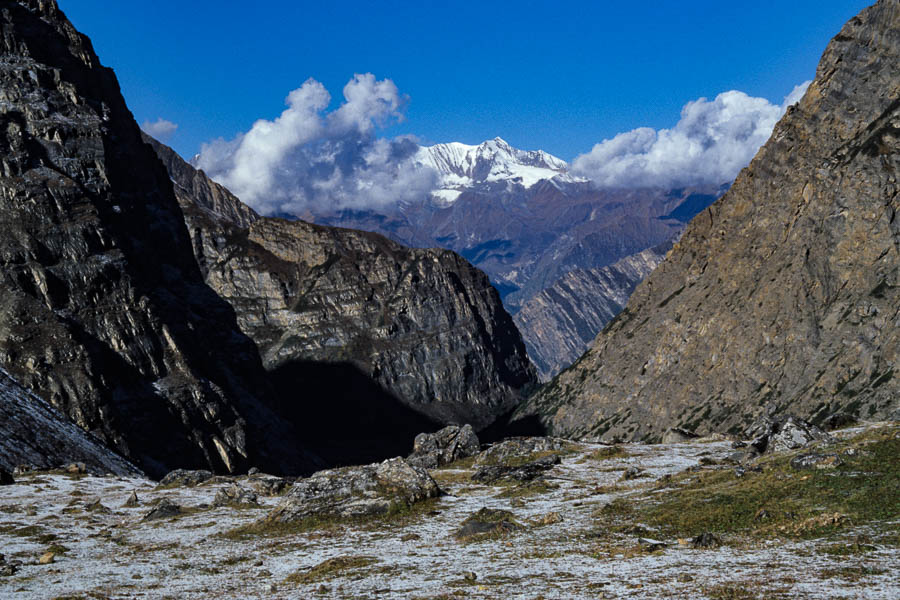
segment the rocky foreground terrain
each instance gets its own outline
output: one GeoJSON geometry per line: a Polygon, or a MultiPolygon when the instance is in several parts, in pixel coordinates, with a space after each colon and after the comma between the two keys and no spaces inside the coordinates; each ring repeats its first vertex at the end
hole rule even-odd
{"type": "Polygon", "coordinates": [[[871,422],[827,434],[792,419],[764,425],[755,438],[739,443],[717,436],[687,440],[687,432],[670,431],[665,444],[585,444],[550,438],[514,438],[480,450],[468,427],[418,438],[411,458],[320,473],[295,481],[259,474],[223,478],[207,472],[176,471],[158,483],[144,478],[87,475],[76,464],[59,471],[30,471],[14,474],[14,483],[0,486],[0,594],[5,598],[425,598],[696,598],[748,600],[758,598],[897,598],[900,592],[900,424],[871,422]],[[439,465],[427,471],[416,464],[439,465]]]}

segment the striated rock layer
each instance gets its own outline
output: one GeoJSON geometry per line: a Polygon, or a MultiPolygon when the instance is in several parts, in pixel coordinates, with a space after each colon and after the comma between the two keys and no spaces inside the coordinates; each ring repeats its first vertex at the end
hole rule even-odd
{"type": "Polygon", "coordinates": [[[514,320],[523,338],[530,358],[537,368],[541,381],[547,381],[581,356],[605,325],[623,309],[635,287],[663,260],[672,243],[668,242],[625,258],[611,265],[600,268],[573,270],[526,302],[514,316],[514,320]]]}
{"type": "Polygon", "coordinates": [[[77,32],[52,0],[22,0],[0,2],[0,231],[0,365],[23,386],[42,397],[74,422],[154,475],[178,466],[237,472],[254,464],[277,471],[298,472],[309,468],[294,431],[280,419],[254,344],[238,330],[231,307],[206,286],[192,255],[190,240],[167,173],[149,147],[142,143],[140,132],[124,102],[112,71],[101,66],[88,39],[77,32]]]}
{"type": "Polygon", "coordinates": [[[635,292],[624,311],[610,324],[580,361],[550,384],[519,414],[538,416],[557,435],[656,440],[667,427],[682,426],[702,432],[743,429],[761,413],[776,414],[789,411],[818,422],[839,409],[865,418],[886,416],[897,403],[900,381],[897,374],[900,346],[900,219],[896,218],[900,197],[897,178],[900,160],[900,1],[882,0],[850,20],[825,50],[814,81],[801,101],[789,110],[765,145],[722,199],[695,218],[669,256],[635,292]]]}
{"type": "MultiPolygon", "coordinates": [[[[397,426],[397,419],[410,422],[403,434],[414,434],[436,423],[470,424],[481,429],[515,407],[537,380],[518,331],[486,276],[454,252],[434,249],[408,249],[377,234],[258,216],[223,188],[183,161],[170,149],[148,138],[170,171],[187,219],[197,259],[209,285],[234,307],[240,328],[258,344],[266,368],[280,381],[289,381],[299,373],[343,373],[342,379],[358,380],[362,388],[330,384],[327,392],[341,430],[357,417],[361,427],[357,434],[369,438],[384,409],[396,414],[385,427],[397,426]],[[365,388],[366,381],[375,382],[380,392],[365,388]]],[[[298,406],[298,411],[321,411],[325,406],[298,406]]],[[[408,451],[410,436],[399,451],[408,451]]]]}

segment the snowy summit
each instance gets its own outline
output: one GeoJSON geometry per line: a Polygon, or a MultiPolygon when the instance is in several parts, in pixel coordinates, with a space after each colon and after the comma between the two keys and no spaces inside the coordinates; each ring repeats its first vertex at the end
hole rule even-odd
{"type": "Polygon", "coordinates": [[[584,181],[568,173],[568,164],[563,160],[541,150],[527,151],[514,148],[501,138],[497,137],[474,146],[456,142],[438,144],[420,148],[413,159],[419,166],[436,170],[440,176],[440,189],[434,191],[433,195],[448,202],[454,201],[463,190],[487,183],[505,183],[509,185],[519,185],[527,189],[544,179],[570,183],[584,181]]]}

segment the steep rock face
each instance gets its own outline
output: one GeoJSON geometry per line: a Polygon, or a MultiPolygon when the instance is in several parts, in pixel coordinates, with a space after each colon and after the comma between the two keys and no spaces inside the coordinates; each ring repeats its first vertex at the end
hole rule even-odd
{"type": "Polygon", "coordinates": [[[522,335],[529,356],[537,368],[541,380],[546,382],[581,356],[604,326],[623,309],[635,287],[662,261],[673,244],[665,243],[625,258],[607,267],[573,270],[526,302],[513,318],[522,335]]]}
{"type": "Polygon", "coordinates": [[[537,414],[559,435],[655,439],[670,425],[711,430],[741,430],[762,413],[792,412],[817,422],[838,409],[868,418],[886,416],[897,403],[900,379],[897,375],[900,296],[900,229],[897,173],[900,160],[900,4],[895,0],[882,0],[850,20],[825,50],[814,82],[802,100],[787,112],[762,150],[721,200],[695,218],[666,261],[637,289],[627,306],[577,364],[544,389],[520,415],[537,414]]]}
{"type": "MultiPolygon", "coordinates": [[[[518,331],[486,276],[452,251],[407,248],[376,234],[258,216],[211,180],[197,185],[206,176],[192,169],[170,149],[149,139],[176,180],[176,191],[184,207],[196,255],[208,283],[235,308],[240,328],[258,344],[267,369],[279,376],[287,376],[301,364],[352,365],[408,409],[437,423],[470,423],[479,429],[520,403],[522,392],[537,382],[518,331]],[[238,213],[244,221],[229,217],[238,213]],[[227,197],[229,208],[219,200],[227,197]]],[[[379,404],[365,408],[366,399],[341,398],[342,391],[332,388],[334,409],[352,414],[351,406],[369,412],[379,404]]]]}
{"type": "Polygon", "coordinates": [[[602,267],[677,237],[684,229],[686,222],[713,202],[722,192],[720,188],[671,190],[651,189],[621,190],[598,190],[586,183],[561,183],[555,180],[541,180],[527,188],[497,184],[497,188],[483,187],[463,190],[451,204],[429,202],[411,203],[368,210],[348,210],[333,214],[309,215],[317,223],[378,232],[404,244],[416,247],[441,247],[453,250],[487,273],[500,291],[506,308],[513,314],[527,301],[571,270],[602,267]]]}
{"type": "Polygon", "coordinates": [[[44,469],[58,467],[72,463],[84,463],[90,472],[101,474],[111,473],[122,476],[138,476],[143,475],[139,469],[107,448],[98,440],[68,420],[55,409],[38,397],[24,389],[4,370],[0,368],[0,469],[11,471],[20,465],[44,469]]]}
{"type": "Polygon", "coordinates": [[[141,142],[140,132],[121,96],[114,73],[100,65],[88,39],[75,30],[52,0],[20,0],[0,3],[0,149],[0,364],[23,386],[44,398],[70,419],[154,475],[178,466],[210,468],[219,471],[240,470],[254,464],[275,470],[296,472],[308,468],[293,432],[277,418],[255,347],[237,328],[232,309],[205,284],[193,258],[189,238],[167,174],[150,148],[141,142]]]}

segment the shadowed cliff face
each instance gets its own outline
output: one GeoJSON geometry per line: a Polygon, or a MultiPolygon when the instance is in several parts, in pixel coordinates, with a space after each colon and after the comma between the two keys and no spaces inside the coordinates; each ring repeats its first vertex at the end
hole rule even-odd
{"type": "Polygon", "coordinates": [[[206,286],[193,258],[188,233],[166,171],[145,143],[121,96],[113,72],[101,66],[88,40],[74,29],[52,0],[0,1],[0,230],[0,364],[22,385],[43,397],[68,417],[154,475],[173,467],[207,467],[218,471],[241,470],[253,465],[289,473],[309,468],[295,431],[280,420],[254,344],[238,330],[232,308],[206,286]]]}
{"type": "Polygon", "coordinates": [[[170,149],[150,139],[176,183],[176,193],[184,208],[196,257],[209,285],[234,307],[240,328],[258,344],[266,366],[283,389],[302,372],[337,375],[322,392],[329,400],[293,403],[298,415],[311,412],[334,413],[336,420],[329,436],[387,441],[399,437],[407,446],[416,432],[447,423],[469,423],[480,429],[515,407],[536,380],[519,333],[487,277],[455,253],[443,250],[407,248],[376,234],[258,216],[226,190],[186,164],[170,149]]]}
{"type": "Polygon", "coordinates": [[[770,139],[724,197],[695,218],[670,255],[636,291],[623,312],[599,336],[592,349],[540,393],[521,414],[537,414],[559,435],[656,439],[666,427],[684,426],[702,431],[742,429],[761,413],[790,411],[815,420],[842,409],[866,418],[886,416],[897,405],[900,291],[900,221],[895,217],[900,204],[897,179],[900,151],[900,2],[883,0],[850,21],[830,43],[821,60],[815,80],[799,104],[789,109],[770,139]]]}

